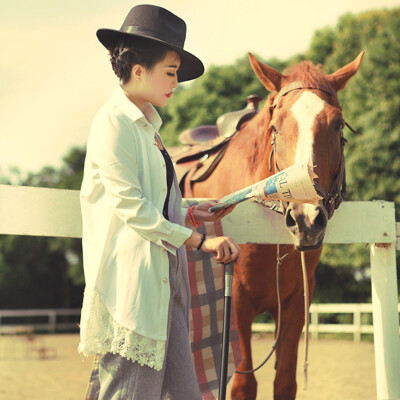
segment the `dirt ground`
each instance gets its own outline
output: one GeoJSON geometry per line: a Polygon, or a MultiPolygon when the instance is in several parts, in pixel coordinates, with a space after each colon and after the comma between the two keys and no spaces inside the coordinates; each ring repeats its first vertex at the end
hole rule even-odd
{"type": "MultiPolygon", "coordinates": [[[[91,368],[91,359],[82,360],[77,352],[78,334],[70,335],[54,335],[36,336],[35,344],[47,348],[47,359],[40,359],[38,351],[30,349],[30,345],[24,337],[14,337],[0,336],[0,400],[82,400],[91,368]]],[[[297,400],[371,400],[376,399],[374,356],[373,344],[364,342],[358,344],[348,341],[322,340],[318,341],[310,341],[308,377],[308,391],[302,390],[302,368],[304,347],[302,342],[299,349],[298,386],[297,400]]],[[[274,374],[273,359],[256,374],[258,385],[258,399],[267,400],[272,399],[272,385],[274,374]]],[[[272,346],[272,339],[264,336],[253,338],[253,351],[255,363],[260,363],[272,346]]],[[[229,398],[229,384],[227,398],[229,398]]]]}

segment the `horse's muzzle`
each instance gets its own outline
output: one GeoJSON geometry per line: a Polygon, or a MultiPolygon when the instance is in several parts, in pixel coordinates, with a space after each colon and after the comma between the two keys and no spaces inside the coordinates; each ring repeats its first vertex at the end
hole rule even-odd
{"type": "Polygon", "coordinates": [[[319,249],[322,245],[328,221],[328,215],[321,201],[318,205],[291,203],[287,209],[285,215],[285,224],[293,240],[296,249],[300,251],[315,250],[319,249]]]}

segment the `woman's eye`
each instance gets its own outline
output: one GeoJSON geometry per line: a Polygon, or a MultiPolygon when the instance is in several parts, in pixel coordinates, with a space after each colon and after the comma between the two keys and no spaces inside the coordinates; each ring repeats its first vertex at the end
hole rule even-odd
{"type": "Polygon", "coordinates": [[[176,75],[173,73],[167,73],[168,76],[174,77],[176,75]]]}

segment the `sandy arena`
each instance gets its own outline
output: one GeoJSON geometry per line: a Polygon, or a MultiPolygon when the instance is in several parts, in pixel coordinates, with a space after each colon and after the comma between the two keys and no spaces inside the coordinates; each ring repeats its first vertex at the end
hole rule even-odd
{"type": "MultiPolygon", "coordinates": [[[[69,335],[48,335],[35,337],[35,343],[44,345],[47,350],[48,359],[40,359],[38,350],[29,350],[29,345],[23,336],[19,337],[0,336],[0,400],[83,400],[86,384],[91,368],[91,359],[83,361],[77,353],[78,334],[69,335]]],[[[303,376],[302,370],[304,346],[300,343],[297,381],[298,379],[298,391],[297,400],[376,400],[376,388],[373,344],[365,342],[358,344],[348,341],[321,340],[319,341],[310,341],[309,355],[308,386],[307,392],[302,389],[303,376]]],[[[255,374],[259,383],[257,399],[268,400],[272,399],[272,384],[274,372],[272,360],[255,374]]],[[[272,338],[264,336],[258,336],[253,338],[253,353],[256,364],[262,361],[272,345],[272,338]]]]}

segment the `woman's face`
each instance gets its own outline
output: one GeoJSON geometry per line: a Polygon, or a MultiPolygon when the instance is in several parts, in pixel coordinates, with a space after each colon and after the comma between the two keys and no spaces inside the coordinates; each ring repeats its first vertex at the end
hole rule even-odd
{"type": "MultiPolygon", "coordinates": [[[[172,96],[174,87],[175,89],[178,85],[177,72],[180,66],[180,56],[174,51],[168,51],[164,59],[156,64],[151,70],[142,67],[140,78],[137,82],[134,92],[132,95],[135,104],[141,109],[144,103],[148,102],[155,106],[162,107],[166,106],[170,97],[172,96]]],[[[131,74],[135,75],[135,66],[131,74]]]]}

